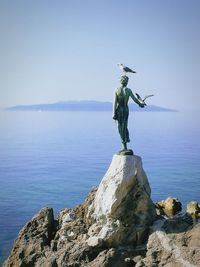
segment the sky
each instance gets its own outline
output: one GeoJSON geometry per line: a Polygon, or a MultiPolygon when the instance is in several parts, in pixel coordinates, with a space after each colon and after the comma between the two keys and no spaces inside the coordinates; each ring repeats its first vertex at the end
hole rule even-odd
{"type": "Polygon", "coordinates": [[[28,0],[0,0],[0,107],[6,107],[21,104],[32,104],[49,103],[72,100],[89,100],[112,101],[114,91],[119,85],[120,71],[116,63],[122,63],[138,72],[129,76],[129,88],[143,96],[147,94],[154,94],[153,98],[146,100],[148,104],[183,110],[199,110],[200,88],[200,0],[128,0],[124,1],[114,0],[89,1],[85,0],[59,0],[55,1],[39,0],[32,1],[28,0]]]}

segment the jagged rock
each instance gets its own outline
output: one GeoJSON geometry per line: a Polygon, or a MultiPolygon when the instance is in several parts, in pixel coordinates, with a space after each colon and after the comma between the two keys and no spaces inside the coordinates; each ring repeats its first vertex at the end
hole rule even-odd
{"type": "Polygon", "coordinates": [[[126,156],[114,155],[112,161],[108,170],[102,180],[99,186],[93,203],[94,209],[93,216],[97,220],[101,220],[101,217],[104,216],[111,218],[117,219],[123,215],[126,204],[126,200],[127,194],[132,191],[136,191],[138,193],[137,197],[139,197],[139,189],[141,194],[145,194],[149,197],[151,192],[147,178],[142,167],[142,162],[140,157],[136,156],[126,156]]]}
{"type": "Polygon", "coordinates": [[[72,221],[75,220],[76,216],[74,213],[67,213],[63,219],[63,223],[66,222],[72,221]]]}
{"type": "Polygon", "coordinates": [[[143,260],[141,259],[144,258],[140,255],[136,256],[133,258],[133,261],[135,264],[143,260]]]}
{"type": "Polygon", "coordinates": [[[125,258],[124,261],[125,262],[127,267],[133,267],[135,265],[133,260],[132,259],[128,257],[129,258],[125,258]]]}
{"type": "Polygon", "coordinates": [[[91,236],[93,237],[88,238],[86,242],[87,242],[88,246],[91,247],[101,246],[103,244],[103,240],[95,236],[91,236]]]}
{"type": "Polygon", "coordinates": [[[186,214],[182,216],[179,216],[173,217],[164,221],[162,228],[166,233],[175,233],[184,232],[193,227],[194,223],[191,217],[186,214]]]}
{"type": "Polygon", "coordinates": [[[97,235],[97,236],[105,241],[108,246],[115,246],[125,244],[137,245],[143,243],[147,235],[149,225],[154,221],[156,214],[154,205],[150,197],[150,192],[151,192],[147,178],[142,166],[141,158],[137,156],[127,156],[115,155],[107,172],[101,182],[97,191],[94,201],[89,209],[89,215],[95,219],[97,226],[101,226],[97,235]]]}
{"type": "MultiPolygon", "coordinates": [[[[181,231],[179,224],[181,219],[180,217],[178,222],[177,220],[176,229],[174,224],[174,232],[169,232],[165,229],[172,229],[166,224],[171,223],[170,220],[160,220],[155,222],[152,228],[152,234],[150,234],[147,245],[147,250],[146,257],[140,260],[135,266],[138,267],[153,267],[151,266],[159,267],[163,266],[174,267],[195,267],[199,266],[200,258],[200,241],[199,237],[200,231],[200,224],[198,224],[192,228],[188,226],[187,231],[181,231]]],[[[184,216],[182,219],[185,220],[184,216]]]]}
{"type": "Polygon", "coordinates": [[[44,208],[35,215],[30,222],[27,223],[20,232],[15,242],[10,255],[4,264],[4,267],[9,267],[14,266],[19,267],[32,266],[39,267],[43,266],[51,267],[64,266],[62,267],[73,266],[80,266],[81,261],[86,262],[93,259],[101,250],[91,248],[90,249],[85,240],[89,237],[86,234],[91,224],[92,220],[86,216],[88,209],[92,202],[97,189],[93,188],[83,204],[79,205],[72,209],[63,209],[60,213],[57,220],[54,220],[53,215],[53,210],[49,208],[44,208]],[[73,220],[66,220],[67,214],[73,214],[73,220]]]}
{"type": "Polygon", "coordinates": [[[56,266],[60,267],[85,266],[89,264],[94,264],[90,266],[123,266],[129,266],[133,261],[126,260],[135,253],[121,253],[118,248],[112,248],[121,245],[136,247],[139,244],[143,243],[147,237],[149,226],[153,221],[156,215],[154,205],[150,198],[150,189],[148,181],[142,166],[141,158],[136,156],[123,156],[115,155],[109,169],[103,179],[98,189],[94,188],[90,193],[83,204],[79,205],[74,208],[66,208],[62,210],[58,216],[57,220],[54,221],[52,209],[46,208],[42,210],[24,227],[19,235],[9,258],[5,263],[4,267],[13,266],[46,266],[51,267],[56,266]]]}
{"type": "Polygon", "coordinates": [[[112,249],[102,251],[96,258],[87,265],[87,267],[127,267],[127,262],[126,264],[125,260],[121,254],[117,249],[113,248],[110,248],[112,249]]]}
{"type": "Polygon", "coordinates": [[[200,218],[200,204],[199,206],[198,202],[194,201],[191,201],[191,202],[187,204],[187,214],[191,215],[193,219],[194,218],[195,219],[200,218]]]}
{"type": "Polygon", "coordinates": [[[173,216],[180,212],[182,209],[182,205],[180,201],[176,198],[172,197],[169,197],[166,199],[156,203],[157,214],[160,215],[165,215],[169,217],[173,216]]]}
{"type": "Polygon", "coordinates": [[[40,257],[45,257],[45,253],[49,251],[50,247],[50,243],[54,235],[55,227],[54,219],[53,214],[53,209],[49,208],[44,208],[33,217],[31,221],[26,224],[19,233],[18,237],[14,243],[13,248],[10,255],[3,265],[5,267],[18,266],[16,267],[25,266],[34,266],[40,257]]]}

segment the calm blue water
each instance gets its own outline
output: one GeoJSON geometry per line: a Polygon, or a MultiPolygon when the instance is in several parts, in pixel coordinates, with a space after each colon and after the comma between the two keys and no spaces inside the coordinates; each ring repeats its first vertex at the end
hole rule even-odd
{"type": "MultiPolygon", "coordinates": [[[[91,187],[98,184],[110,164],[113,154],[120,149],[120,142],[115,123],[111,120],[111,112],[0,112],[0,236],[0,264],[9,253],[13,242],[22,226],[39,210],[45,206],[53,207],[56,215],[61,208],[73,206],[83,201],[91,187]]],[[[186,113],[170,113],[136,112],[130,114],[129,122],[130,128],[131,146],[135,153],[142,157],[144,168],[148,176],[152,190],[152,197],[154,201],[163,199],[170,195],[178,197],[184,205],[191,200],[200,201],[200,128],[198,114],[186,113]]]]}

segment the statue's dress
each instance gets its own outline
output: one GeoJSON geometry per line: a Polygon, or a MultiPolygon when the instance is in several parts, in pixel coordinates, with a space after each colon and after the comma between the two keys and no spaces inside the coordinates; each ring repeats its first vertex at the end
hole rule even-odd
{"type": "Polygon", "coordinates": [[[116,116],[116,119],[118,123],[118,128],[122,143],[126,143],[130,142],[128,128],[128,122],[129,110],[128,106],[129,92],[130,89],[126,88],[123,90],[118,90],[116,94],[116,101],[117,103],[115,112],[116,116]]]}

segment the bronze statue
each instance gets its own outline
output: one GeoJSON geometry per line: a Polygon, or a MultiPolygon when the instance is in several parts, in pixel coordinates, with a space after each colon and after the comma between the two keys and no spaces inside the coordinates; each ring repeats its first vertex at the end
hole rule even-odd
{"type": "Polygon", "coordinates": [[[144,101],[149,96],[145,97],[143,101],[138,94],[136,94],[137,96],[136,98],[131,90],[132,89],[127,88],[127,86],[129,78],[125,75],[123,75],[120,80],[121,86],[116,90],[115,94],[113,108],[113,119],[117,121],[118,127],[118,129],[123,147],[122,151],[121,149],[118,154],[125,155],[133,155],[133,151],[129,149],[127,149],[127,143],[130,142],[129,135],[128,126],[128,122],[129,110],[128,105],[129,97],[131,97],[135,103],[137,103],[142,109],[146,104],[144,101]]]}

